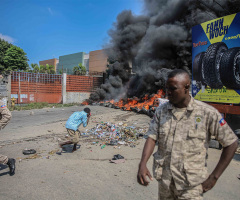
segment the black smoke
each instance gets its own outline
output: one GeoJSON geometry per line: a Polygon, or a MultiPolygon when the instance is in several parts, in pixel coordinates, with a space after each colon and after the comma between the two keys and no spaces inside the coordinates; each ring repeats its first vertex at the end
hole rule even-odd
{"type": "Polygon", "coordinates": [[[188,70],[191,74],[191,27],[213,19],[239,12],[240,8],[240,0],[144,0],[144,15],[138,16],[133,15],[131,11],[124,11],[118,15],[116,22],[113,24],[113,28],[108,32],[111,39],[107,47],[107,54],[109,58],[108,71],[108,78],[105,83],[95,93],[91,94],[90,99],[95,101],[111,99],[116,99],[136,96],[141,97],[147,94],[156,93],[158,89],[164,89],[167,75],[172,69],[178,68],[188,70]],[[131,74],[132,70],[136,73],[131,74]]]}

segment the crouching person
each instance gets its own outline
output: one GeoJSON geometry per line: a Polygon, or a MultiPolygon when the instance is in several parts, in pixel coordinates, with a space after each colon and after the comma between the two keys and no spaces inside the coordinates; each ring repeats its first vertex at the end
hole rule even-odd
{"type": "Polygon", "coordinates": [[[63,142],[59,144],[60,148],[63,148],[63,146],[69,144],[73,144],[73,147],[72,152],[76,151],[77,149],[77,144],[79,141],[80,132],[78,129],[82,123],[84,128],[85,127],[86,127],[89,121],[90,116],[91,116],[89,108],[84,108],[84,110],[79,112],[75,112],[71,115],[67,121],[65,126],[67,130],[68,134],[70,138],[68,141],[63,142]]]}

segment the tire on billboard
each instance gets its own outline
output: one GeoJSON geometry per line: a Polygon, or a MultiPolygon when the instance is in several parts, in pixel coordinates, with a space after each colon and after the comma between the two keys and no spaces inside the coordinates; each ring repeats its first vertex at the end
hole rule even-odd
{"type": "Polygon", "coordinates": [[[194,80],[202,82],[202,61],[205,54],[205,52],[200,52],[202,53],[197,54],[194,59],[193,64],[192,70],[193,78],[194,80]]]}
{"type": "Polygon", "coordinates": [[[225,86],[232,89],[240,89],[240,47],[236,47],[228,50],[222,55],[220,63],[220,76],[221,80],[224,85],[225,86]]]}
{"type": "Polygon", "coordinates": [[[220,74],[219,70],[220,66],[220,62],[221,58],[225,51],[229,50],[228,49],[227,45],[223,42],[216,42],[218,43],[211,44],[207,49],[202,61],[202,78],[204,83],[205,83],[212,88],[218,89],[223,87],[223,84],[221,80],[220,79],[220,74]]]}

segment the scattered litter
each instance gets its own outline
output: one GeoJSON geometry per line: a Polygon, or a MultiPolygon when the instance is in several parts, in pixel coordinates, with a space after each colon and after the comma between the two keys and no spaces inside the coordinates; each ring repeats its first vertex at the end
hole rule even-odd
{"type": "Polygon", "coordinates": [[[36,150],[32,149],[25,149],[25,151],[24,149],[22,153],[25,155],[34,154],[36,153],[36,150]]]}
{"type": "Polygon", "coordinates": [[[240,148],[239,146],[235,153],[238,154],[240,154],[240,148]]]}
{"type": "Polygon", "coordinates": [[[124,157],[119,154],[115,154],[117,155],[113,155],[115,156],[111,159],[114,160],[124,159],[124,157]]]}
{"type": "Polygon", "coordinates": [[[112,163],[119,164],[120,163],[124,163],[125,161],[124,157],[119,154],[118,154],[114,155],[114,157],[109,161],[112,163]]]}
{"type": "Polygon", "coordinates": [[[131,147],[133,148],[137,146],[133,144],[130,144],[130,148],[131,147]]]}
{"type": "Polygon", "coordinates": [[[112,146],[115,148],[119,148],[117,147],[123,145],[128,146],[134,148],[140,142],[137,142],[138,139],[143,138],[147,131],[147,128],[140,128],[133,126],[128,126],[128,125],[121,122],[117,124],[115,124],[108,122],[101,122],[91,129],[86,129],[85,131],[81,132],[81,136],[89,139],[85,139],[92,145],[96,145],[98,144],[103,148],[106,146],[112,146]]]}
{"type": "Polygon", "coordinates": [[[240,179],[240,174],[236,177],[239,179],[240,179]]]}
{"type": "Polygon", "coordinates": [[[125,141],[118,141],[118,144],[123,145],[127,144],[126,143],[125,141]]]}
{"type": "Polygon", "coordinates": [[[35,154],[28,157],[22,159],[32,159],[41,158],[41,156],[37,154],[35,154]]]}
{"type": "Polygon", "coordinates": [[[124,163],[125,161],[125,159],[121,159],[117,160],[110,160],[111,163],[120,164],[120,163],[124,163]]]}
{"type": "Polygon", "coordinates": [[[59,151],[57,150],[53,150],[47,153],[51,155],[52,155],[56,153],[57,152],[59,151]]]}

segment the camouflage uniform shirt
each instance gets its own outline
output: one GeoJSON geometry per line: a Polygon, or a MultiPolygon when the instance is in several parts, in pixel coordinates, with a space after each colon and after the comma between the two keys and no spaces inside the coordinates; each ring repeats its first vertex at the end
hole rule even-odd
{"type": "Polygon", "coordinates": [[[0,100],[0,130],[1,130],[7,125],[10,120],[12,115],[11,114],[11,113],[5,104],[0,100]]]}
{"type": "Polygon", "coordinates": [[[210,139],[212,135],[221,143],[223,147],[227,147],[237,140],[236,136],[217,110],[211,106],[210,106],[191,97],[189,104],[181,117],[177,119],[176,115],[177,109],[172,104],[168,102],[159,107],[156,111],[153,119],[150,124],[148,132],[148,136],[158,142],[158,150],[154,155],[154,160],[153,171],[154,177],[168,188],[173,178],[177,190],[184,190],[190,187],[199,185],[208,178],[206,163],[206,157],[210,139]]]}

